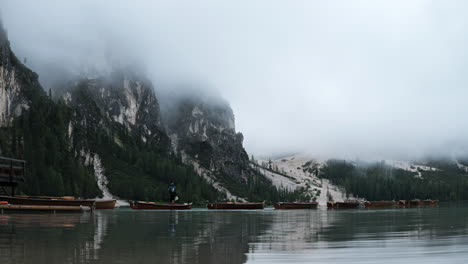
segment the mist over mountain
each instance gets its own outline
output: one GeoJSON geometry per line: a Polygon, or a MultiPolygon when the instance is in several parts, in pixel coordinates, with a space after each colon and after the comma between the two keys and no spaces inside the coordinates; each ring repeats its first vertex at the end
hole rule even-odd
{"type": "Polygon", "coordinates": [[[371,158],[375,157],[409,159],[433,155],[449,156],[467,152],[468,120],[465,87],[468,81],[463,73],[466,59],[466,22],[463,18],[467,10],[466,2],[458,1],[443,3],[424,1],[394,1],[390,3],[372,4],[355,1],[343,3],[316,3],[301,1],[286,4],[280,1],[257,1],[250,3],[219,3],[215,1],[188,1],[166,2],[142,1],[138,3],[82,1],[77,3],[49,1],[3,1],[1,9],[11,42],[20,59],[27,58],[27,65],[39,73],[41,83],[46,86],[66,74],[108,70],[116,65],[137,65],[144,70],[156,89],[174,89],[178,84],[195,80],[202,86],[214,87],[235,111],[238,130],[243,131],[247,150],[258,155],[269,155],[285,152],[308,152],[315,155],[371,158]]]}

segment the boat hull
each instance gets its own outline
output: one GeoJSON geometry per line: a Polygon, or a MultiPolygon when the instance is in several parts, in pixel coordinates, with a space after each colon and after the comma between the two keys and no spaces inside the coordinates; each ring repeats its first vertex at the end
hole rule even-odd
{"type": "Polygon", "coordinates": [[[409,206],[414,207],[420,206],[424,204],[423,203],[421,200],[413,200],[409,201],[409,206]]]}
{"type": "Polygon", "coordinates": [[[400,207],[412,207],[429,206],[437,206],[439,202],[438,200],[401,200],[397,202],[397,205],[400,207]]]}
{"type": "Polygon", "coordinates": [[[86,206],[62,206],[34,205],[18,205],[13,204],[3,205],[4,204],[0,205],[0,213],[7,212],[48,212],[57,213],[62,212],[66,213],[71,212],[80,212],[84,211],[91,210],[91,208],[86,206]]]}
{"type": "Polygon", "coordinates": [[[355,209],[359,207],[360,203],[358,202],[348,202],[344,201],[346,202],[327,202],[327,208],[332,209],[355,209]]]}
{"type": "Polygon", "coordinates": [[[422,203],[423,206],[437,206],[439,202],[438,200],[423,200],[422,203]]]}
{"type": "Polygon", "coordinates": [[[391,208],[395,207],[396,203],[393,201],[368,201],[364,203],[364,206],[367,208],[391,208]]]}
{"type": "Polygon", "coordinates": [[[95,200],[95,208],[98,209],[114,209],[117,201],[115,200],[95,200]]]}
{"type": "Polygon", "coordinates": [[[80,206],[95,207],[95,200],[80,200],[74,199],[76,200],[53,199],[38,198],[20,197],[4,196],[0,196],[0,200],[6,201],[10,204],[15,205],[28,205],[51,206],[80,206]]]}
{"type": "MultiPolygon", "coordinates": [[[[91,199],[86,199],[86,201],[93,202],[94,200],[95,204],[95,209],[114,209],[116,204],[117,200],[113,199],[95,199],[97,200],[91,199]]],[[[22,195],[24,196],[14,196],[18,198],[34,199],[55,200],[60,200],[73,201],[77,200],[75,197],[71,196],[63,196],[59,197],[47,196],[26,196],[22,195]]]]}
{"type": "Polygon", "coordinates": [[[409,207],[410,204],[409,201],[405,200],[400,200],[396,202],[397,206],[400,207],[409,207]]]}
{"type": "Polygon", "coordinates": [[[166,203],[146,202],[134,202],[129,206],[133,209],[140,210],[138,209],[149,210],[190,210],[192,207],[192,203],[186,204],[166,203]]]}
{"type": "Polygon", "coordinates": [[[413,200],[409,201],[409,206],[413,207],[426,206],[437,206],[439,201],[437,200],[413,200]]]}
{"type": "Polygon", "coordinates": [[[315,202],[279,202],[274,204],[274,208],[278,210],[285,210],[304,209],[317,209],[319,203],[315,202]]]}
{"type": "Polygon", "coordinates": [[[264,209],[264,203],[233,203],[227,202],[229,203],[208,203],[207,206],[208,209],[223,210],[251,210],[264,209]]]}

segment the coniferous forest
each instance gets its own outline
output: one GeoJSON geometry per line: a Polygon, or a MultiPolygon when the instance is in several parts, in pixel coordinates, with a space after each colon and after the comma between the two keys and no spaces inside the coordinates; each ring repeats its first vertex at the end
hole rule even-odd
{"type": "Polygon", "coordinates": [[[437,168],[437,170],[431,171],[420,171],[422,177],[415,173],[405,170],[392,167],[384,163],[375,163],[358,166],[349,162],[342,160],[329,160],[318,176],[322,178],[328,179],[333,183],[343,187],[347,193],[352,195],[370,200],[398,200],[421,199],[438,199],[443,201],[456,200],[468,200],[468,176],[453,163],[446,160],[436,160],[430,161],[426,164],[437,168]]]}

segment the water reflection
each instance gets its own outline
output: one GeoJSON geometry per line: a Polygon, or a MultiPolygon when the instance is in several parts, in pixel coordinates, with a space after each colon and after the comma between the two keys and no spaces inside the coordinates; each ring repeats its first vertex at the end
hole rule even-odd
{"type": "Polygon", "coordinates": [[[80,254],[75,253],[86,247],[86,243],[93,240],[92,234],[94,229],[88,224],[90,220],[91,214],[86,213],[84,214],[7,214],[0,215],[0,263],[53,263],[62,261],[62,263],[78,263],[80,254]]]}
{"type": "Polygon", "coordinates": [[[176,228],[178,221],[178,211],[174,211],[170,213],[170,218],[169,216],[170,221],[169,226],[169,232],[171,236],[175,236],[176,234],[176,228]]]}
{"type": "Polygon", "coordinates": [[[115,227],[119,227],[119,231],[114,231],[112,224],[105,243],[100,257],[103,262],[124,263],[132,262],[137,263],[242,263],[246,261],[246,254],[249,250],[248,244],[254,236],[268,227],[262,220],[261,213],[259,218],[254,212],[209,212],[205,210],[185,211],[165,212],[143,211],[120,214],[115,227]],[[119,255],[116,261],[115,255],[119,255]]]}
{"type": "Polygon", "coordinates": [[[466,203],[455,207],[445,205],[439,208],[422,208],[386,210],[360,210],[334,211],[320,210],[313,212],[308,217],[306,212],[291,212],[284,216],[280,214],[276,215],[272,229],[259,236],[258,241],[251,243],[248,258],[248,263],[285,263],[289,262],[302,263],[318,262],[323,263],[394,263],[400,261],[404,263],[440,263],[442,258],[444,262],[455,263],[464,263],[468,255],[468,216],[466,203]],[[314,223],[309,223],[309,219],[314,219],[314,223]]]}
{"type": "Polygon", "coordinates": [[[340,211],[320,210],[280,211],[271,210],[255,211],[210,211],[197,209],[190,211],[137,211],[126,209],[79,214],[0,214],[0,263],[246,263],[271,263],[304,262],[333,263],[372,262],[393,263],[397,261],[429,262],[444,259],[454,263],[468,258],[468,207],[464,204],[459,205],[447,204],[437,208],[386,210],[354,210],[340,211]]]}

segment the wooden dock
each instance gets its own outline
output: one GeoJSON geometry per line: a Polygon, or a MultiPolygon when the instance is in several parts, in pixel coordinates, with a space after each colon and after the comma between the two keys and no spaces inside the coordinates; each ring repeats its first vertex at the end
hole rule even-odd
{"type": "Polygon", "coordinates": [[[6,193],[5,187],[10,187],[12,192],[8,195],[15,196],[15,189],[19,182],[23,182],[25,181],[24,177],[26,161],[22,160],[15,159],[3,157],[0,157],[0,188],[6,193]]]}

